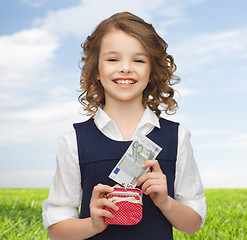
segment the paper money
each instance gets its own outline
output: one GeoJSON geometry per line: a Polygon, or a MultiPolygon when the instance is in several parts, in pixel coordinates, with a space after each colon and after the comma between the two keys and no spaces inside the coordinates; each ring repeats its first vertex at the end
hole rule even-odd
{"type": "Polygon", "coordinates": [[[146,160],[155,159],[159,153],[163,149],[147,137],[141,134],[137,134],[133,139],[133,141],[127,150],[112,171],[108,177],[112,179],[121,185],[126,188],[135,188],[138,178],[147,172],[150,169],[148,168],[145,169],[141,167],[146,160]]]}

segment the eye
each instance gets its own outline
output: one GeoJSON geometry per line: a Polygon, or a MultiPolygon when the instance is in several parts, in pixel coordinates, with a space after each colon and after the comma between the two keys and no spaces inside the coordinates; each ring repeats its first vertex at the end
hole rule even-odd
{"type": "Polygon", "coordinates": [[[108,60],[108,61],[113,62],[117,62],[119,60],[116,58],[111,58],[109,59],[108,60]]]}
{"type": "Polygon", "coordinates": [[[136,59],[136,60],[133,61],[138,63],[142,63],[146,62],[140,59],[136,59]]]}

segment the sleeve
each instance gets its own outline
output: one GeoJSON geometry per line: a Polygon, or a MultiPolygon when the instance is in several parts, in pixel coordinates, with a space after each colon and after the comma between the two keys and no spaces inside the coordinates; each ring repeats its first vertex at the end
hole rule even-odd
{"type": "Polygon", "coordinates": [[[81,185],[81,181],[79,164],[76,137],[75,131],[71,132],[71,133],[59,138],[58,148],[56,162],[57,164],[54,178],[53,178],[49,193],[48,199],[43,202],[42,209],[43,222],[46,229],[51,225],[70,218],[78,218],[79,216],[78,208],[81,203],[82,192],[81,185]]]}
{"type": "Polygon", "coordinates": [[[202,220],[201,226],[204,224],[206,216],[206,199],[204,195],[204,190],[203,186],[197,165],[194,158],[192,146],[190,141],[191,133],[187,130],[179,126],[178,141],[178,153],[176,167],[176,174],[174,186],[174,193],[175,191],[174,199],[181,203],[189,206],[195,210],[200,216],[202,220]]]}

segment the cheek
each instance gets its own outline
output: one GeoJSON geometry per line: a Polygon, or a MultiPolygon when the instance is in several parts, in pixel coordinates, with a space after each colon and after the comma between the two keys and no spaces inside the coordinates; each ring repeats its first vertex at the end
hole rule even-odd
{"type": "Polygon", "coordinates": [[[109,76],[111,73],[111,69],[109,68],[110,67],[103,64],[100,64],[98,69],[100,78],[103,78],[109,76]]]}
{"type": "Polygon", "coordinates": [[[148,81],[149,82],[150,82],[150,78],[151,72],[150,68],[147,68],[147,70],[146,68],[144,72],[143,70],[143,78],[147,79],[148,81]]]}

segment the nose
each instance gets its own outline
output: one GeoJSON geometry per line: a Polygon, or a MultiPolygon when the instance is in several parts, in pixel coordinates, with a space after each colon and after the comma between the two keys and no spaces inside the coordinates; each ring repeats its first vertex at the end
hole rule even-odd
{"type": "Polygon", "coordinates": [[[127,61],[122,61],[124,62],[121,62],[119,71],[122,73],[130,73],[132,70],[131,63],[127,61]]]}

